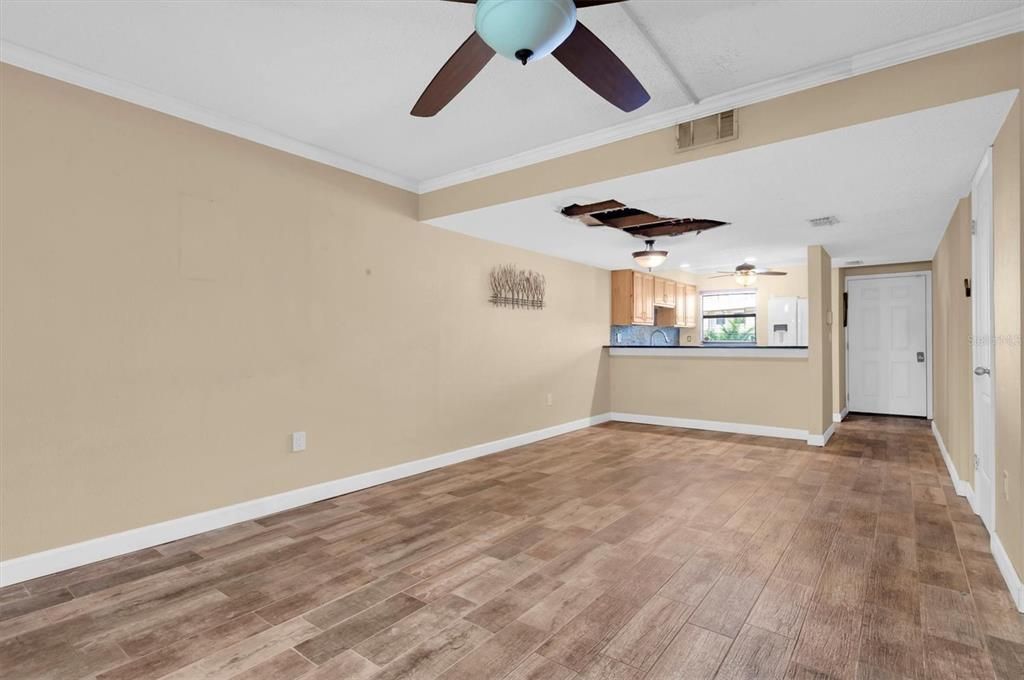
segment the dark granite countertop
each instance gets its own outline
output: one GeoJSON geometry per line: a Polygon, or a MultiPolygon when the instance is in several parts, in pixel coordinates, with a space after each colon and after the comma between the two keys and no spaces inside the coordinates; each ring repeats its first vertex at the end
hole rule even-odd
{"type": "Polygon", "coordinates": [[[790,346],[729,344],[687,345],[645,345],[635,344],[633,345],[604,345],[603,348],[617,349],[622,348],[672,349],[760,349],[765,350],[774,349],[808,349],[808,346],[790,346]]]}

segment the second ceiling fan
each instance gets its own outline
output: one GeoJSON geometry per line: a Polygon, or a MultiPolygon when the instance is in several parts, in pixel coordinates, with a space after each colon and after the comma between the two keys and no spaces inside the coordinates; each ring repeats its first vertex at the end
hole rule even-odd
{"type": "Polygon", "coordinates": [[[576,18],[577,9],[625,1],[623,0],[489,0],[447,0],[475,5],[475,30],[448,60],[428,85],[411,111],[414,116],[429,117],[439,112],[477,75],[496,53],[519,61],[524,65],[551,54],[576,77],[606,100],[626,112],[633,111],[649,101],[650,95],[623,62],[598,38],[576,18]]]}
{"type": "Polygon", "coordinates": [[[788,272],[777,271],[769,269],[759,269],[749,262],[738,265],[732,272],[718,272],[718,274],[709,278],[720,278],[732,276],[738,284],[744,287],[752,286],[756,281],[758,276],[785,276],[788,272]]]}

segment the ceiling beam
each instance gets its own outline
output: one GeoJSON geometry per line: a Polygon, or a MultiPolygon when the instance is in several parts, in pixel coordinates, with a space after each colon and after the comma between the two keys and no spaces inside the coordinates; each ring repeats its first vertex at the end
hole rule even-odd
{"type": "Polygon", "coordinates": [[[649,33],[644,25],[627,3],[623,3],[619,6],[645,40],[650,48],[673,77],[690,102],[698,104],[700,100],[695,92],[681,73],[669,59],[661,48],[649,33]]]}

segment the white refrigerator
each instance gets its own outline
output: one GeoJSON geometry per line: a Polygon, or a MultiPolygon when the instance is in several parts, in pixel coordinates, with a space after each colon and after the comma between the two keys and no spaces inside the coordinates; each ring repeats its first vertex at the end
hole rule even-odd
{"type": "Polygon", "coordinates": [[[798,297],[772,297],[769,301],[769,344],[777,346],[808,346],[808,299],[798,297]]]}

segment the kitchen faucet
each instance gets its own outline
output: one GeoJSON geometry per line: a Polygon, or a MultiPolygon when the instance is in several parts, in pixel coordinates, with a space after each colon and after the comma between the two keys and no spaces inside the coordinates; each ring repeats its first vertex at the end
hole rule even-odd
{"type": "Polygon", "coordinates": [[[670,345],[669,340],[667,335],[664,330],[659,328],[652,332],[650,339],[650,345],[653,346],[655,345],[655,335],[660,334],[664,341],[664,345],[670,345]]]}

